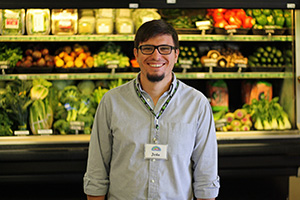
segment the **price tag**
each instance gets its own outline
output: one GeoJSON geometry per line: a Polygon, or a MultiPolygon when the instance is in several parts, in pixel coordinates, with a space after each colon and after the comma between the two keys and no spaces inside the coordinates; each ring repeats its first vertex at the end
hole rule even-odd
{"type": "Polygon", "coordinates": [[[169,4],[176,4],[176,0],[167,0],[166,3],[169,4]]]}
{"type": "Polygon", "coordinates": [[[208,59],[204,59],[204,66],[209,67],[217,67],[217,59],[213,59],[209,58],[208,59]]]}
{"type": "Polygon", "coordinates": [[[14,133],[14,135],[20,136],[29,135],[29,131],[27,130],[15,130],[14,133]]]}
{"type": "Polygon", "coordinates": [[[182,68],[186,69],[190,69],[192,65],[193,62],[190,60],[180,60],[179,63],[182,68]]]}
{"type": "Polygon", "coordinates": [[[43,135],[49,135],[53,134],[53,130],[51,129],[39,129],[38,132],[38,134],[43,135]]]}
{"type": "Polygon", "coordinates": [[[70,129],[73,130],[84,130],[84,122],[80,121],[71,121],[70,124],[70,129]]]}
{"type": "Polygon", "coordinates": [[[118,68],[119,62],[119,60],[109,60],[111,61],[107,61],[107,68],[110,69],[114,69],[118,68]]]}

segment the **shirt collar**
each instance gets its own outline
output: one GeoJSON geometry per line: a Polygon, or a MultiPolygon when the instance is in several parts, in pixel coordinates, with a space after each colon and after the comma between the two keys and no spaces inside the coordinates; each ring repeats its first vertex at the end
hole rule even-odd
{"type": "MultiPolygon", "coordinates": [[[[168,91],[167,91],[169,95],[172,93],[175,88],[177,83],[177,79],[175,74],[176,73],[172,72],[172,76],[173,78],[172,82],[168,91]]],[[[140,78],[140,72],[139,72],[136,78],[136,86],[142,94],[143,91],[143,93],[146,92],[142,89],[141,85],[140,80],[139,76],[140,78]]]]}

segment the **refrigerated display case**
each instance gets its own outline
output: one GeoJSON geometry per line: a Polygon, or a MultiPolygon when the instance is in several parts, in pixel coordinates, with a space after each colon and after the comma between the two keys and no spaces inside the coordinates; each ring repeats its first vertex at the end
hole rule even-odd
{"type": "MultiPolygon", "coordinates": [[[[180,71],[176,72],[177,77],[201,90],[203,88],[202,84],[209,80],[223,79],[229,82],[233,92],[239,95],[240,86],[238,86],[242,80],[268,80],[276,84],[274,93],[280,96],[280,103],[288,113],[293,128],[291,130],[261,131],[254,130],[248,131],[218,131],[217,135],[219,150],[219,171],[221,177],[267,178],[278,177],[300,176],[300,133],[299,129],[300,119],[300,88],[299,84],[300,70],[300,62],[296,55],[300,53],[300,12],[298,8],[298,2],[288,2],[278,1],[267,2],[255,1],[250,4],[241,2],[217,2],[167,1],[157,1],[124,2],[118,1],[118,4],[88,1],[84,3],[78,1],[72,2],[72,7],[79,8],[103,8],[107,7],[136,8],[214,8],[218,7],[229,8],[287,8],[292,10],[294,18],[294,27],[291,35],[257,35],[185,34],[179,34],[180,43],[241,43],[248,47],[252,44],[275,43],[282,46],[289,44],[293,50],[293,66],[290,71],[278,72],[220,72],[216,73],[204,72],[192,72],[180,71]]],[[[83,174],[85,170],[88,149],[89,135],[79,134],[75,135],[55,135],[23,136],[0,137],[0,185],[20,183],[25,184],[36,184],[72,183],[81,184],[83,174]]],[[[77,35],[59,36],[55,35],[33,36],[24,35],[20,36],[0,36],[0,42],[29,43],[73,43],[77,42],[98,43],[109,41],[131,44],[135,35],[130,35],[77,35]]],[[[32,73],[12,74],[4,74],[0,76],[0,80],[8,81],[18,78],[25,80],[31,80],[37,78],[43,78],[49,80],[98,80],[131,79],[136,76],[136,72],[118,73],[98,72],[94,73],[48,73],[36,74],[32,73]]],[[[48,2],[24,2],[16,0],[14,1],[0,3],[0,8],[30,8],[34,7],[45,8],[68,8],[70,2],[66,1],[48,2]]],[[[241,104],[241,100],[236,100],[237,104],[241,104]]]]}

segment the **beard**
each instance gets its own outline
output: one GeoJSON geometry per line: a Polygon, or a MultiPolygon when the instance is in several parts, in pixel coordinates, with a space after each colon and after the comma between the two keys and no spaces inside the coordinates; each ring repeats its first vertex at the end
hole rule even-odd
{"type": "Polygon", "coordinates": [[[166,74],[158,75],[153,75],[147,74],[147,79],[151,82],[158,82],[164,79],[165,75],[166,74]]]}

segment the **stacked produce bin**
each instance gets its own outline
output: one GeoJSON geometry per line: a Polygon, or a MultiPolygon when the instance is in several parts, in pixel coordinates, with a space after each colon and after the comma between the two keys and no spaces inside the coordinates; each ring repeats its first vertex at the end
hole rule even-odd
{"type": "Polygon", "coordinates": [[[299,62],[296,56],[299,46],[299,10],[278,8],[246,8],[216,7],[208,9],[204,7],[194,8],[170,8],[149,8],[104,8],[93,6],[93,9],[79,6],[75,8],[59,8],[53,5],[45,6],[41,9],[34,9],[29,5],[24,8],[7,9],[3,6],[1,11],[0,60],[1,74],[0,101],[0,162],[3,167],[0,177],[0,183],[25,181],[35,183],[42,180],[46,183],[63,182],[58,175],[62,174],[68,179],[80,183],[85,168],[89,138],[95,110],[104,93],[136,77],[139,67],[132,53],[134,33],[141,24],[152,19],[164,19],[171,23],[179,33],[180,46],[180,56],[174,70],[178,78],[202,91],[210,100],[216,124],[219,147],[221,177],[258,176],[298,176],[300,150],[299,113],[299,62]],[[56,167],[51,169],[48,164],[56,167]]]}

